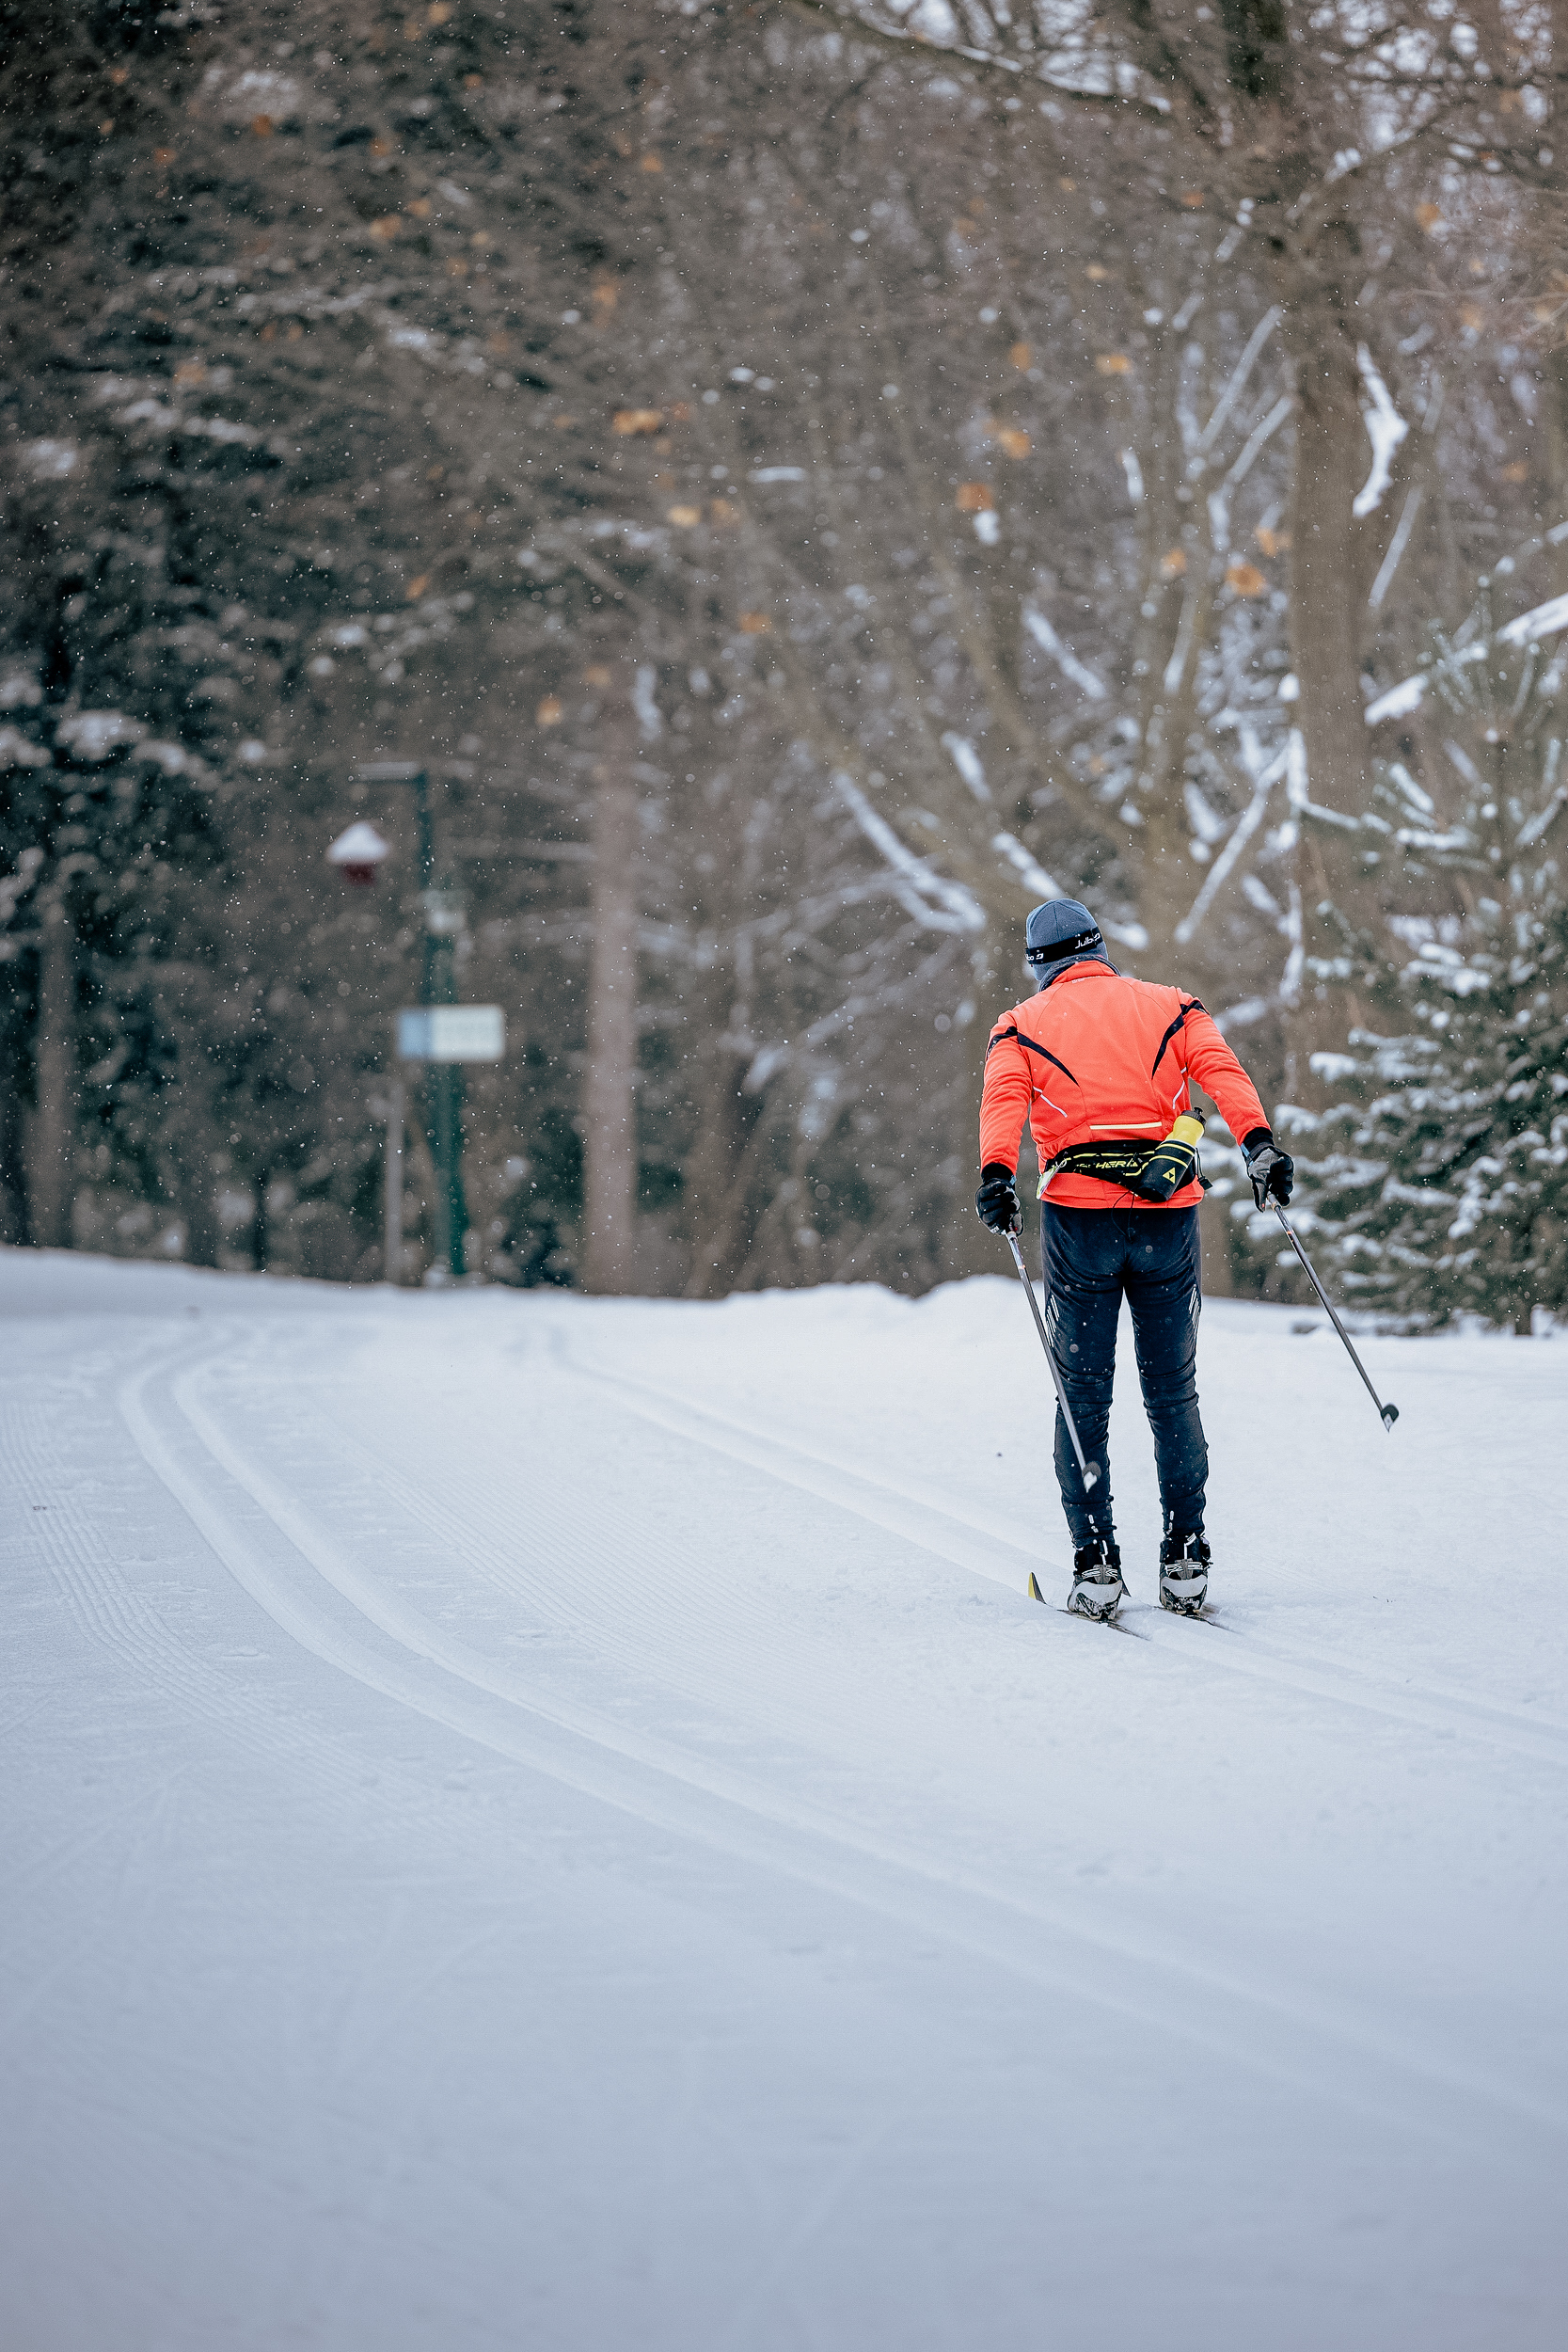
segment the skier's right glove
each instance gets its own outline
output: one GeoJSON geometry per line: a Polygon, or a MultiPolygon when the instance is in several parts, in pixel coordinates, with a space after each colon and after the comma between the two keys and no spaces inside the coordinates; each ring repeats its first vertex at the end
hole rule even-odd
{"type": "Polygon", "coordinates": [[[1243,1139],[1243,1148],[1257,1208],[1261,1212],[1272,1198],[1283,1205],[1291,1201],[1293,1186],[1293,1158],[1276,1148],[1269,1128],[1252,1130],[1243,1139]]]}
{"type": "Polygon", "coordinates": [[[982,1181],[975,1198],[976,1212],[983,1224],[1000,1234],[1022,1229],[1020,1203],[1014,1182],[1014,1171],[1001,1164],[989,1164],[981,1169],[982,1181]]]}

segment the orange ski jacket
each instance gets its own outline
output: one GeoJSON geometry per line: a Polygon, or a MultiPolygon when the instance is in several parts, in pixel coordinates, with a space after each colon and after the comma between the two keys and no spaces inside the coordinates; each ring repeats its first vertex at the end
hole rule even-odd
{"type": "MultiPolygon", "coordinates": [[[[1028,1117],[1041,1168],[1071,1146],[1131,1138],[1155,1142],[1166,1136],[1177,1118],[1192,1108],[1189,1079],[1202,1086],[1238,1139],[1269,1123],[1250,1080],[1200,1001],[1180,991],[1118,975],[1103,961],[1086,960],[1069,967],[1045,989],[1003,1015],[992,1029],[987,1052],[980,1120],[980,1163],[1015,1168],[1023,1120],[1028,1117]]],[[[1091,1208],[1186,1208],[1202,1199],[1196,1178],[1161,1205],[1105,1179],[1065,1171],[1049,1179],[1045,1197],[1054,1205],[1091,1208]]]]}

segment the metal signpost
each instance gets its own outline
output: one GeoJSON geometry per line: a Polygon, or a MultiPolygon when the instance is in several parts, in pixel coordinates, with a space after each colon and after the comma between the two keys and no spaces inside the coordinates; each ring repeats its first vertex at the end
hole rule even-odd
{"type": "Polygon", "coordinates": [[[437,1176],[436,1224],[437,1256],[445,1258],[453,1279],[463,1275],[466,1211],[461,1176],[461,1063],[501,1059],[504,1051],[504,1015],[498,1006],[464,1006],[441,1001],[398,1013],[396,1049],[400,1061],[422,1061],[428,1066],[427,1089],[433,1104],[434,1147],[437,1176]]]}
{"type": "MultiPolygon", "coordinates": [[[[499,1007],[460,1007],[456,1001],[455,946],[465,924],[464,897],[446,876],[436,879],[427,772],[413,762],[382,762],[360,767],[355,771],[360,784],[406,787],[415,794],[420,903],[424,913],[420,1008],[398,1014],[397,1058],[426,1063],[425,1096],[428,1129],[436,1169],[436,1253],[454,1279],[464,1275],[467,1219],[461,1171],[462,1062],[500,1059],[504,1050],[504,1020],[499,1007]]],[[[387,1279],[397,1280],[402,1263],[402,1160],[406,1111],[405,1091],[400,1072],[388,1108],[384,1265],[387,1279]]],[[[352,884],[369,885],[389,851],[373,828],[361,820],[335,842],[327,856],[352,884]]]]}

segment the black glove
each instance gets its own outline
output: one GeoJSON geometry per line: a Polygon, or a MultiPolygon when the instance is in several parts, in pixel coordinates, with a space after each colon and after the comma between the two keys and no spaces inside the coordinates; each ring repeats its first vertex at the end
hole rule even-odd
{"type": "Polygon", "coordinates": [[[1015,1187],[1013,1171],[1001,1164],[988,1164],[981,1171],[982,1181],[975,1198],[976,1212],[983,1224],[1000,1234],[1022,1229],[1020,1201],[1015,1187]]]}
{"type": "Polygon", "coordinates": [[[1290,1201],[1293,1187],[1293,1161],[1291,1155],[1275,1148],[1270,1129],[1259,1128],[1250,1132],[1242,1144],[1257,1206],[1259,1211],[1267,1206],[1271,1197],[1282,1205],[1290,1201]]]}

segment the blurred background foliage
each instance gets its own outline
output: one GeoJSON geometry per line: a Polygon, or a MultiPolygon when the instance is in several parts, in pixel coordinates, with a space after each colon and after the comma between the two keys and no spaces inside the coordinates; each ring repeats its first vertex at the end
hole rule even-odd
{"type": "MultiPolygon", "coordinates": [[[[419,759],[434,778],[438,863],[465,897],[459,993],[506,1009],[508,1057],[467,1073],[464,1116],[472,1264],[483,1279],[680,1293],[871,1277],[913,1289],[995,1262],[970,1212],[980,1041],[1022,978],[1022,916],[1053,887],[1089,898],[1124,967],[1202,993],[1295,1135],[1326,1248],[1367,1305],[1407,1321],[1561,1311],[1560,662],[1568,614],[1568,280],[1560,247],[1563,12],[1120,7],[708,5],[231,4],[0,7],[5,341],[0,632],[0,1230],[7,1238],[373,1280],[393,1014],[417,997],[422,925],[409,809],[356,775],[369,759],[419,759]],[[360,816],[392,847],[375,890],[345,891],[324,850],[360,816]],[[606,1255],[606,1202],[634,1203],[626,1250],[606,1255]],[[606,992],[630,942],[630,1012],[606,992]]],[[[1296,1295],[1221,1160],[1205,1223],[1210,1285],[1296,1295]]],[[[404,1198],[406,1269],[433,1261],[435,1168],[416,1118],[404,1198]]]]}

